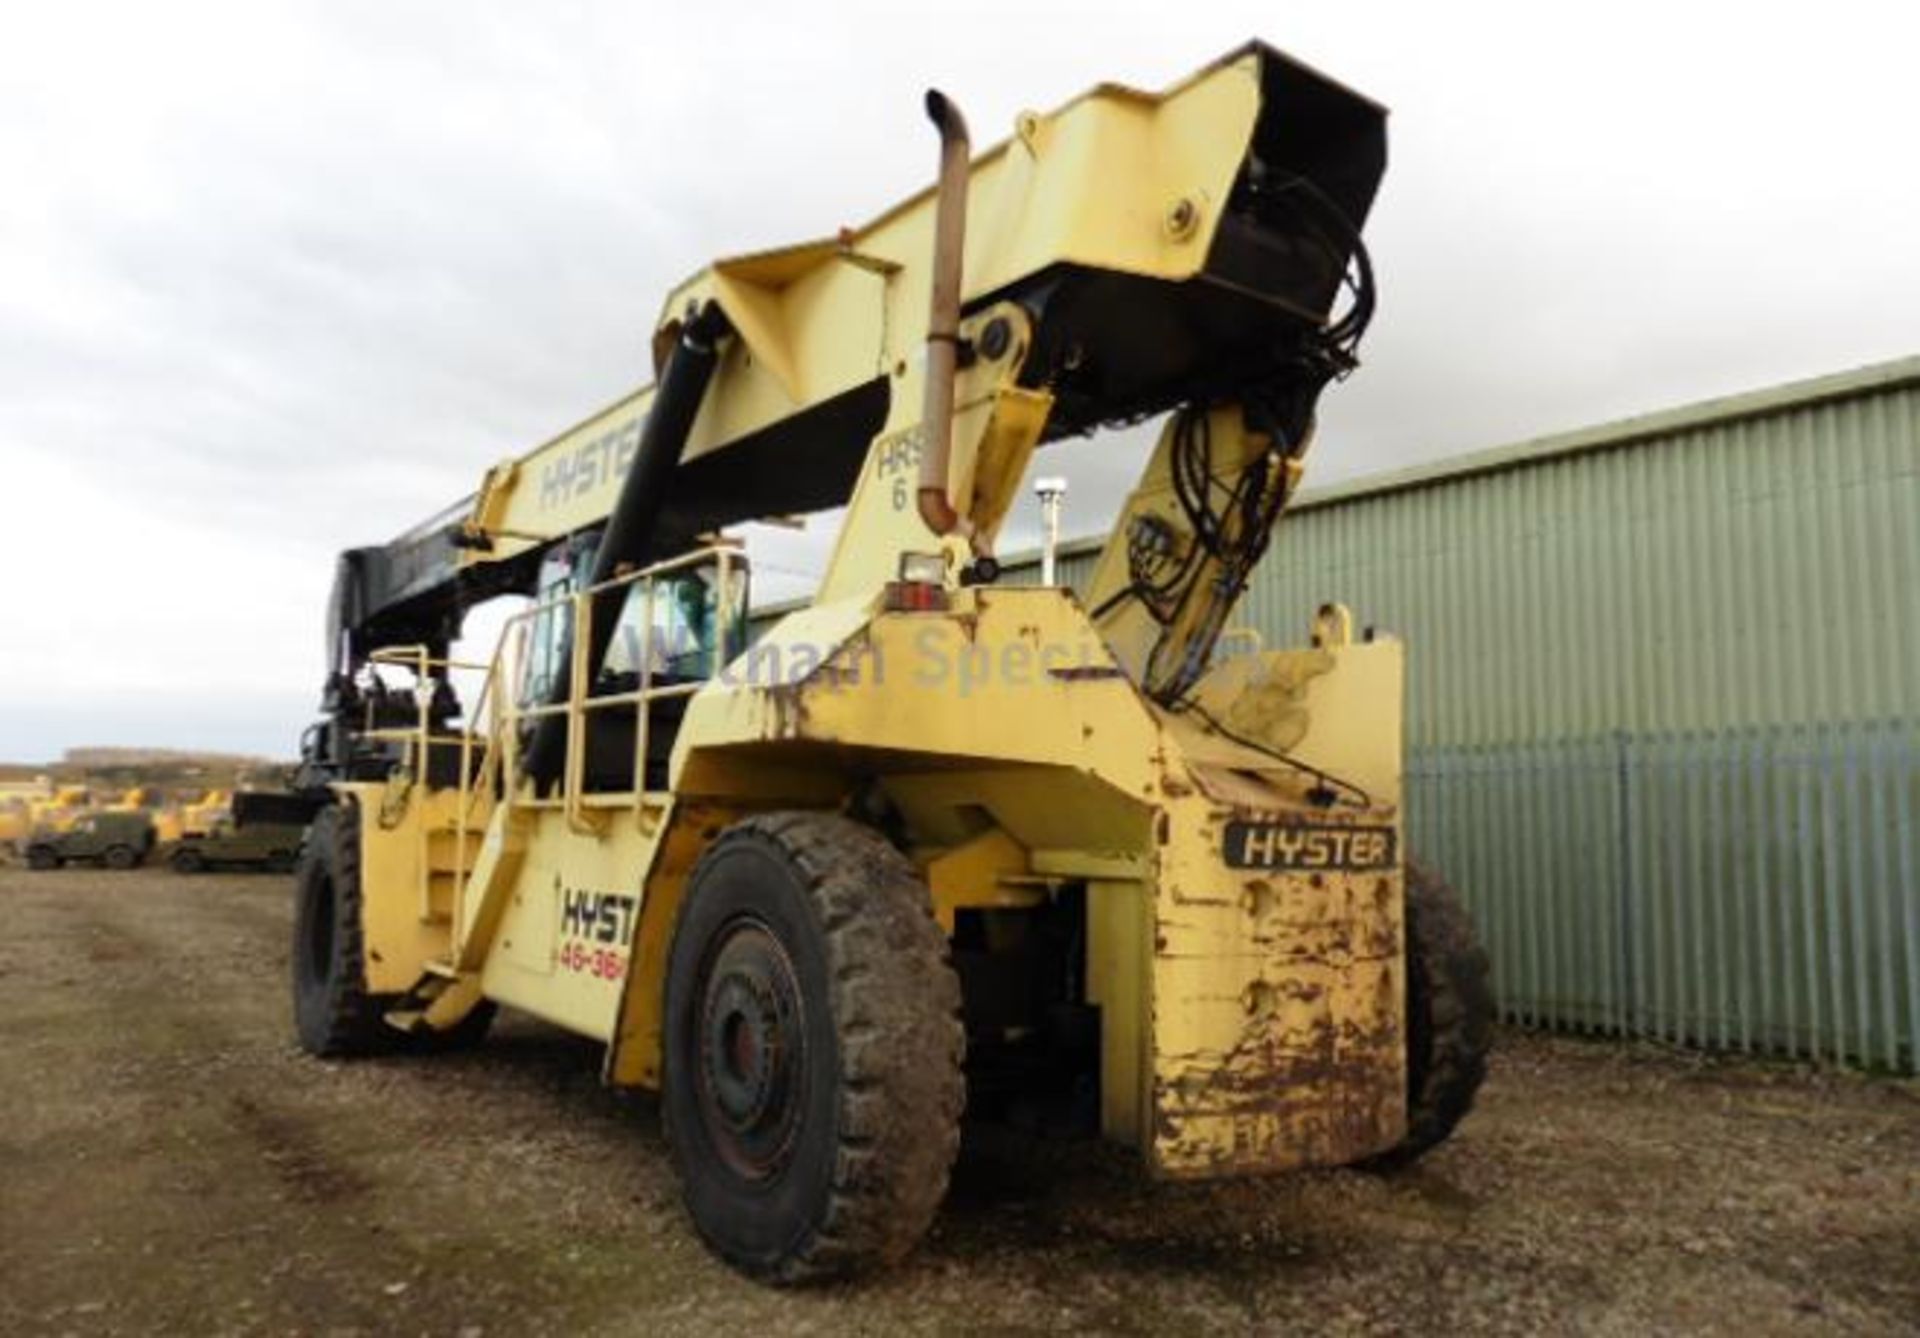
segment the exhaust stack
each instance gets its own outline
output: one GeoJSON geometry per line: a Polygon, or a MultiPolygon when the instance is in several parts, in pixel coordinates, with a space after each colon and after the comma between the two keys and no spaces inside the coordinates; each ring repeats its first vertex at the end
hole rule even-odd
{"type": "Polygon", "coordinates": [[[936,535],[948,535],[962,528],[962,519],[947,496],[958,351],[958,330],[971,143],[965,121],[955,104],[936,89],[927,91],[925,103],[928,115],[940,132],[941,142],[935,213],[931,297],[926,350],[926,368],[917,503],[920,516],[936,535]]]}

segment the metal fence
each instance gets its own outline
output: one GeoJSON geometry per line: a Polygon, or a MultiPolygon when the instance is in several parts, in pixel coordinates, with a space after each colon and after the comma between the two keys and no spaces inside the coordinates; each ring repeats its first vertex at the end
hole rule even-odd
{"type": "Polygon", "coordinates": [[[1766,1050],[1920,1073],[1920,721],[1613,736],[1578,741],[1428,749],[1409,757],[1408,817],[1414,850],[1445,873],[1469,904],[1492,957],[1502,1014],[1524,1024],[1653,1037],[1715,1048],[1766,1050]]]}

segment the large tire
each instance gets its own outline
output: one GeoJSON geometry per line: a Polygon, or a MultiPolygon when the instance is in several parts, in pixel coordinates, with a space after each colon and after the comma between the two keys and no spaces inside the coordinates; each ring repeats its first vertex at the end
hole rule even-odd
{"type": "Polygon", "coordinates": [[[107,847],[103,853],[102,861],[106,868],[123,871],[133,869],[140,861],[139,853],[132,847],[120,842],[107,847]]]}
{"type": "Polygon", "coordinates": [[[695,865],[676,926],[667,973],[663,1112],[686,1207],[713,1251],[751,1276],[780,1285],[843,1276],[899,1259],[922,1237],[943,1198],[957,1148],[964,1093],[959,987],[925,887],[902,856],[871,830],[834,815],[793,811],[752,817],[722,832],[695,865]]]}
{"type": "Polygon", "coordinates": [[[310,1054],[331,1058],[390,1051],[399,1034],[384,1023],[382,1001],[367,991],[364,972],[359,814],[352,800],[344,800],[316,814],[296,882],[296,902],[291,960],[293,1007],[299,1045],[310,1054]]]}
{"type": "Polygon", "coordinates": [[[190,875],[198,873],[206,869],[206,861],[200,850],[183,846],[174,851],[169,859],[170,866],[175,873],[190,875]]]}
{"type": "Polygon", "coordinates": [[[30,869],[38,871],[46,871],[59,868],[62,861],[55,849],[45,845],[30,846],[27,852],[27,864],[30,869]]]}
{"type": "Polygon", "coordinates": [[[1490,965],[1464,906],[1452,888],[1435,873],[1409,861],[1406,872],[1408,1127],[1402,1142],[1364,1163],[1369,1169],[1392,1170],[1409,1164],[1448,1138],[1469,1111],[1486,1074],[1495,1011],[1490,985],[1490,965]]]}

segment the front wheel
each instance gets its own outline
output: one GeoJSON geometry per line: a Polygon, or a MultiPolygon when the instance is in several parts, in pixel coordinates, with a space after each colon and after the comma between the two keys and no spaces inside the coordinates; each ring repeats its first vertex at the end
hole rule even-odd
{"type": "Polygon", "coordinates": [[[61,864],[60,856],[51,848],[46,846],[32,846],[27,853],[27,862],[30,869],[40,871],[56,870],[61,864]]]}
{"type": "Polygon", "coordinates": [[[847,1275],[903,1256],[925,1232],[943,1196],[957,1147],[964,1096],[959,988],[925,888],[905,859],[875,833],[836,815],[796,812],[756,816],[727,829],[704,853],[691,875],[670,951],[666,992],[663,1111],[685,1202],[702,1238],[731,1265],[768,1282],[790,1283],[847,1275]]]}
{"type": "Polygon", "coordinates": [[[298,871],[291,962],[293,1009],[300,1047],[317,1056],[334,1057],[375,1053],[391,1048],[396,1033],[383,1021],[382,1003],[366,987],[363,948],[359,813],[356,805],[350,799],[321,810],[314,819],[305,855],[298,871]]]}

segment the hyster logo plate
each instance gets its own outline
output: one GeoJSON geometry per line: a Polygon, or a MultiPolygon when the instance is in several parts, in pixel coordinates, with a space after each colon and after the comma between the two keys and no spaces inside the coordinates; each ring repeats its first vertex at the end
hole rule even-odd
{"type": "Polygon", "coordinates": [[[619,981],[627,970],[627,946],[631,940],[640,901],[630,894],[563,888],[556,877],[556,890],[561,894],[560,941],[555,951],[555,961],[562,970],[602,981],[619,981]]]}
{"type": "Polygon", "coordinates": [[[1390,868],[1396,864],[1396,833],[1392,827],[1364,826],[1314,826],[1284,823],[1233,821],[1227,824],[1224,840],[1225,862],[1230,868],[1314,871],[1323,870],[1358,871],[1390,868]]]}

